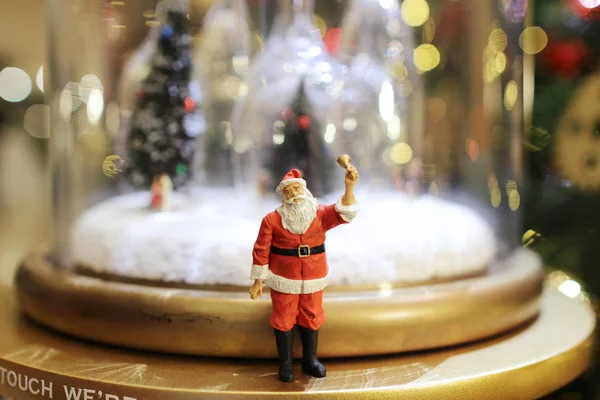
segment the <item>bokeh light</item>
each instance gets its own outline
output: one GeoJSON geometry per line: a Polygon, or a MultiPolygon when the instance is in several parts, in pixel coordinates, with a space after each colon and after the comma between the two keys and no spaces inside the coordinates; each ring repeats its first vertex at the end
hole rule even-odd
{"type": "Polygon", "coordinates": [[[24,128],[27,133],[36,138],[48,138],[50,130],[49,128],[50,114],[50,109],[48,105],[40,104],[36,104],[29,107],[25,113],[24,118],[24,128]]]}
{"type": "Polygon", "coordinates": [[[558,289],[561,293],[570,298],[575,298],[580,294],[581,290],[581,285],[577,282],[573,280],[569,279],[566,279],[558,288],[558,289]]]}
{"type": "Polygon", "coordinates": [[[20,102],[27,98],[31,92],[32,88],[32,83],[30,77],[21,69],[14,67],[5,67],[0,73],[0,97],[9,102],[20,102]]]}
{"type": "Polygon", "coordinates": [[[103,93],[99,89],[95,88],[90,91],[88,99],[87,110],[87,115],[88,119],[92,125],[97,125],[99,122],[103,112],[104,108],[104,104],[103,93]]]}
{"type": "Polygon", "coordinates": [[[412,148],[406,143],[396,143],[391,149],[390,153],[390,157],[393,162],[397,164],[405,164],[409,162],[412,158],[413,154],[412,148]]]}
{"type": "Polygon", "coordinates": [[[75,82],[68,82],[65,86],[60,95],[59,100],[59,112],[62,118],[66,120],[70,118],[72,112],[78,109],[82,102],[78,94],[78,87],[79,85],[75,82]]]}
{"type": "Polygon", "coordinates": [[[433,69],[440,64],[440,54],[437,48],[430,44],[421,44],[415,49],[414,54],[414,62],[417,68],[422,71],[429,71],[433,69]]]}
{"type": "Polygon", "coordinates": [[[394,115],[394,92],[391,83],[385,82],[382,86],[379,96],[379,111],[382,119],[387,122],[391,121],[394,115]]]}
{"type": "Polygon", "coordinates": [[[88,104],[88,99],[91,94],[91,92],[95,89],[101,92],[103,91],[103,86],[100,80],[97,76],[92,74],[87,75],[83,76],[79,84],[78,90],[79,96],[84,103],[88,104]]]}
{"type": "Polygon", "coordinates": [[[426,22],[424,26],[423,25],[422,38],[423,43],[431,43],[433,40],[435,36],[435,29],[436,31],[435,23],[434,19],[430,17],[426,22]]]}
{"type": "Polygon", "coordinates": [[[499,28],[494,28],[491,32],[488,38],[488,46],[494,54],[503,51],[507,47],[508,39],[507,35],[505,31],[499,28]]]}
{"type": "Polygon", "coordinates": [[[506,110],[511,111],[514,106],[517,100],[518,96],[518,88],[516,82],[512,79],[507,85],[505,89],[504,98],[504,106],[506,110]]]}
{"type": "Polygon", "coordinates": [[[479,153],[479,145],[477,141],[475,139],[469,138],[466,142],[466,151],[472,161],[476,161],[478,159],[479,153]]]}
{"type": "Polygon", "coordinates": [[[324,136],[324,141],[327,143],[332,143],[335,138],[336,130],[336,126],[332,123],[328,123],[326,127],[326,130],[324,136]]]}
{"type": "Polygon", "coordinates": [[[43,83],[43,64],[38,70],[36,74],[36,84],[40,91],[44,92],[43,83]]]}
{"type": "Polygon", "coordinates": [[[428,20],[430,13],[429,6],[425,0],[403,0],[401,7],[401,16],[407,25],[413,27],[417,27],[422,25],[428,20]]]}
{"type": "Polygon", "coordinates": [[[508,22],[515,23],[521,22],[525,16],[527,11],[528,4],[528,0],[501,0],[501,5],[503,9],[505,17],[508,22]]]}
{"type": "Polygon", "coordinates": [[[532,26],[525,29],[521,34],[519,38],[519,42],[520,46],[525,53],[533,55],[538,53],[542,51],[546,46],[548,42],[548,38],[546,32],[540,27],[536,26],[532,26]]]}
{"type": "Polygon", "coordinates": [[[509,193],[508,200],[509,207],[512,211],[516,211],[519,208],[520,204],[520,195],[518,191],[519,190],[514,190],[509,193]]]}
{"type": "Polygon", "coordinates": [[[496,187],[490,191],[490,197],[491,205],[495,208],[499,207],[501,203],[501,194],[500,190],[496,187]]]}
{"type": "Polygon", "coordinates": [[[588,9],[592,9],[597,7],[600,6],[600,0],[579,0],[579,3],[584,7],[588,9]]]}

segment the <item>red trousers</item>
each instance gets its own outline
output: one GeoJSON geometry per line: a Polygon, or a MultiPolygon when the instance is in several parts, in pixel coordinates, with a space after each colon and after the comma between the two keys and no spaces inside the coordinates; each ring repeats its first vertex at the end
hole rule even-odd
{"type": "Polygon", "coordinates": [[[319,291],[311,294],[288,294],[275,291],[271,289],[270,294],[272,302],[272,314],[270,319],[270,323],[272,327],[281,331],[286,331],[290,330],[297,324],[303,327],[315,330],[319,329],[326,319],[322,305],[323,291],[319,291]]]}

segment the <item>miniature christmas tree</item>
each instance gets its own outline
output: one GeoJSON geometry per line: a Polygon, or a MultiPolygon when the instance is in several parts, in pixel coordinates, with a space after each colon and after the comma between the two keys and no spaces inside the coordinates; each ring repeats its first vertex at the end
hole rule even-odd
{"type": "Polygon", "coordinates": [[[271,174],[270,181],[276,183],[273,187],[274,189],[286,172],[293,168],[301,170],[304,178],[308,183],[308,189],[316,196],[322,196],[331,192],[332,188],[331,179],[332,170],[335,166],[335,162],[330,156],[323,140],[323,133],[317,119],[314,116],[305,92],[304,83],[301,83],[290,108],[284,110],[281,121],[275,122],[273,140],[274,146],[267,167],[271,174]]]}
{"type": "Polygon", "coordinates": [[[163,2],[164,17],[155,52],[150,63],[151,70],[137,93],[137,103],[132,118],[131,130],[127,140],[127,175],[135,186],[153,187],[152,208],[161,208],[161,191],[155,188],[167,188],[171,185],[160,185],[161,178],[169,177],[176,188],[187,182],[191,176],[196,137],[199,132],[195,128],[196,103],[190,90],[191,58],[191,36],[189,32],[186,2],[179,0],[169,0],[163,2]]]}

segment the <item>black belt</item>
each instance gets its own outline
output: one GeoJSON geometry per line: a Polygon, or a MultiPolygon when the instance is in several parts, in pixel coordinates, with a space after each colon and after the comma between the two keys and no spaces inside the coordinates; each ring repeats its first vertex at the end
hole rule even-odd
{"type": "Polygon", "coordinates": [[[273,246],[271,248],[271,252],[278,255],[295,256],[302,258],[317,254],[324,253],[325,251],[325,247],[324,243],[318,246],[312,247],[305,245],[301,245],[295,249],[284,249],[273,246]]]}

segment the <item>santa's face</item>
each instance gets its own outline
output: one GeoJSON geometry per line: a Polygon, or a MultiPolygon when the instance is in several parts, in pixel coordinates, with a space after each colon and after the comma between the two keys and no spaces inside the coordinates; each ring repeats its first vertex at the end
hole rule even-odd
{"type": "Polygon", "coordinates": [[[282,198],[282,206],[276,210],[281,215],[283,227],[289,231],[296,234],[302,234],[306,232],[316,217],[318,206],[316,199],[298,183],[294,183],[285,187],[282,192],[285,198],[282,198]]]}
{"type": "Polygon", "coordinates": [[[286,200],[290,201],[299,202],[301,199],[300,195],[301,196],[305,194],[305,191],[303,185],[297,182],[288,185],[284,187],[282,191],[284,195],[286,200]]]}

